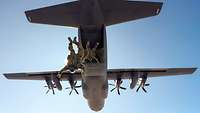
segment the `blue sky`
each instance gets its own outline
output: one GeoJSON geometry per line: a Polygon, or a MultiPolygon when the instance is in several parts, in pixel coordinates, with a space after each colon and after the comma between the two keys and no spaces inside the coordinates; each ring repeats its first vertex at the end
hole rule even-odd
{"type": "MultiPolygon", "coordinates": [[[[108,62],[109,68],[126,68],[181,67],[200,67],[200,15],[199,0],[167,0],[163,6],[162,10],[159,16],[124,23],[107,27],[108,49],[108,62]]],[[[18,1],[8,0],[1,0],[0,9],[1,14],[0,19],[0,73],[11,72],[27,72],[57,70],[63,66],[67,53],[67,47],[66,42],[68,36],[77,36],[77,29],[73,28],[47,25],[33,24],[29,23],[25,17],[24,10],[33,9],[45,6],[66,2],[65,0],[22,0],[18,1]]],[[[131,113],[186,113],[191,112],[196,113],[200,112],[200,87],[199,70],[190,76],[184,76],[153,78],[147,80],[151,85],[148,89],[148,94],[141,92],[137,93],[133,90],[123,91],[121,96],[118,96],[116,92],[109,94],[104,109],[99,113],[107,113],[111,112],[120,113],[122,112],[131,113]]],[[[56,91],[56,95],[49,94],[45,95],[46,89],[42,86],[46,85],[44,81],[23,81],[7,80],[1,74],[0,79],[1,89],[0,98],[1,102],[0,107],[0,112],[5,113],[42,113],[46,112],[51,113],[80,113],[87,112],[92,113],[82,95],[80,90],[81,95],[77,96],[76,94],[68,96],[69,90],[64,90],[61,92],[56,91]]],[[[128,87],[129,81],[125,81],[123,86],[128,87]]],[[[70,84],[63,82],[63,86],[66,87],[70,84]]]]}

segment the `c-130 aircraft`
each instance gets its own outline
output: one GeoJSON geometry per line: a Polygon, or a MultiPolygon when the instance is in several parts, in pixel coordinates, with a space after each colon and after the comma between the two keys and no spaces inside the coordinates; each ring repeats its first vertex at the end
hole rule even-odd
{"type": "Polygon", "coordinates": [[[54,88],[57,88],[58,90],[62,90],[62,87],[60,81],[69,81],[70,86],[71,90],[70,94],[74,90],[78,93],[75,88],[82,87],[83,96],[87,101],[90,108],[94,111],[100,111],[104,106],[104,102],[108,95],[108,80],[115,80],[116,82],[115,87],[110,91],[117,90],[118,94],[120,94],[119,89],[126,89],[121,86],[123,79],[131,79],[130,88],[133,89],[137,85],[138,81],[141,81],[139,86],[137,90],[138,91],[140,87],[146,92],[144,87],[150,85],[145,83],[148,77],[158,77],[180,75],[188,74],[192,74],[198,68],[155,68],[133,69],[107,69],[107,47],[106,30],[106,26],[108,26],[120,23],[158,15],[160,13],[163,3],[161,2],[130,1],[124,0],[78,0],[80,1],[75,1],[33,10],[25,11],[26,16],[29,22],[34,23],[45,24],[74,27],[78,28],[78,38],[81,43],[83,48],[86,49],[87,44],[89,41],[89,48],[92,49],[98,42],[98,46],[95,51],[96,55],[95,57],[100,61],[98,62],[85,62],[83,71],[75,70],[73,73],[69,70],[63,70],[62,76],[58,76],[59,71],[36,72],[24,73],[7,73],[3,75],[8,79],[29,80],[45,80],[48,88],[54,92],[54,88]],[[81,81],[81,86],[76,86],[77,81],[81,81]]]}

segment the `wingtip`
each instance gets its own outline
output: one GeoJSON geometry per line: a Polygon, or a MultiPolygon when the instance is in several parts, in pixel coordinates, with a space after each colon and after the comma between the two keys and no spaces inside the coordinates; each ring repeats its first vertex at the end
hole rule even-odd
{"type": "Polygon", "coordinates": [[[188,74],[193,74],[197,71],[198,67],[190,67],[192,68],[187,68],[188,70],[188,74]]]}
{"type": "Polygon", "coordinates": [[[193,67],[195,68],[191,68],[193,69],[193,73],[197,71],[199,68],[197,67],[193,67]]]}
{"type": "Polygon", "coordinates": [[[158,2],[159,6],[156,10],[156,15],[159,15],[162,9],[164,3],[162,2],[158,2]]]}
{"type": "Polygon", "coordinates": [[[28,13],[28,11],[26,11],[24,12],[26,17],[29,22],[31,22],[31,18],[28,13]]]}
{"type": "Polygon", "coordinates": [[[24,73],[16,73],[19,74],[19,75],[15,75],[17,74],[15,73],[3,73],[4,77],[8,79],[14,79],[20,75],[25,75],[27,74],[24,73]]]}
{"type": "Polygon", "coordinates": [[[3,75],[6,79],[10,79],[9,78],[7,73],[3,73],[3,75]]]}

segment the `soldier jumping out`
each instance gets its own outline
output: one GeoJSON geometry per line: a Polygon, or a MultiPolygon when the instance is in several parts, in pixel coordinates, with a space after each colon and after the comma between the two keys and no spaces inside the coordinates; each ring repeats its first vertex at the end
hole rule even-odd
{"type": "Polygon", "coordinates": [[[92,61],[94,59],[98,64],[99,62],[99,61],[96,56],[96,52],[97,48],[99,45],[99,43],[97,42],[94,48],[91,49],[90,53],[91,57],[90,55],[92,61]]]}
{"type": "Polygon", "coordinates": [[[85,61],[89,59],[89,55],[90,47],[89,48],[90,42],[88,41],[86,45],[86,50],[85,48],[83,59],[82,58],[83,63],[87,62],[85,61]]]}
{"type": "Polygon", "coordinates": [[[96,50],[99,44],[100,43],[96,43],[95,47],[91,49],[89,46],[90,46],[90,42],[88,41],[86,45],[86,50],[85,54],[86,54],[83,60],[85,63],[86,60],[90,62],[92,62],[92,60],[95,60],[98,64],[99,62],[99,61],[96,57],[96,50]]]}
{"type": "Polygon", "coordinates": [[[83,69],[84,67],[83,63],[83,59],[85,55],[85,49],[84,49],[80,40],[79,41],[75,40],[78,38],[76,37],[74,37],[73,43],[77,46],[78,50],[77,57],[77,67],[83,69]]]}
{"type": "Polygon", "coordinates": [[[69,43],[70,41],[68,48],[70,52],[70,53],[67,58],[67,62],[68,60],[67,64],[68,65],[66,65],[59,71],[58,76],[60,78],[61,78],[63,71],[68,70],[70,70],[72,73],[77,67],[77,57],[75,52],[73,48],[73,42],[71,38],[69,37],[68,36],[69,43]]]}
{"type": "Polygon", "coordinates": [[[92,62],[94,59],[98,64],[99,62],[99,61],[96,57],[96,50],[99,44],[99,43],[96,44],[94,48],[91,49],[89,46],[90,46],[90,42],[87,42],[86,47],[86,49],[84,49],[81,42],[76,40],[77,38],[78,37],[74,37],[73,42],[72,40],[69,36],[68,38],[69,42],[68,51],[69,49],[70,53],[67,58],[67,65],[66,65],[59,71],[58,76],[60,79],[61,77],[63,72],[67,70],[71,70],[69,71],[73,72],[77,69],[82,69],[83,72],[84,70],[84,64],[83,64],[85,61],[86,60],[90,62],[92,62]],[[73,48],[73,43],[77,46],[78,50],[78,53],[76,54],[74,49],[73,48]]]}

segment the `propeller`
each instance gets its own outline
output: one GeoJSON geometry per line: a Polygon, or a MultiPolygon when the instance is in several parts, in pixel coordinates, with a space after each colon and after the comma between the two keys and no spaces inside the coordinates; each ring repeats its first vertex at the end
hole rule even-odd
{"type": "Polygon", "coordinates": [[[48,90],[46,92],[47,95],[51,89],[53,91],[51,92],[55,95],[54,87],[55,88],[56,88],[55,84],[53,84],[52,80],[48,77],[45,78],[45,79],[47,86],[43,86],[48,88],[48,90]]]}
{"type": "Polygon", "coordinates": [[[114,88],[109,91],[113,92],[116,88],[118,95],[120,95],[120,89],[126,90],[126,88],[125,87],[121,87],[122,81],[120,77],[118,80],[117,78],[117,81],[115,85],[114,84],[110,84],[108,85],[115,86],[114,88]]]}
{"type": "Polygon", "coordinates": [[[146,84],[147,78],[147,73],[144,73],[141,77],[139,86],[136,91],[137,93],[142,86],[143,91],[146,93],[147,93],[146,88],[145,90],[145,86],[149,86],[151,84],[146,84]]]}
{"type": "Polygon", "coordinates": [[[145,86],[149,86],[151,84],[145,84],[143,85],[144,84],[140,85],[137,89],[136,91],[137,93],[142,86],[143,91],[146,93],[147,93],[146,88],[145,90],[145,86]]]}
{"type": "Polygon", "coordinates": [[[75,94],[79,94],[76,88],[80,88],[82,86],[80,85],[81,86],[76,86],[77,82],[76,80],[74,83],[73,81],[72,85],[70,81],[70,87],[64,88],[67,89],[71,89],[70,93],[68,94],[71,95],[73,91],[73,90],[77,93],[75,94]]]}
{"type": "Polygon", "coordinates": [[[55,88],[57,87],[50,88],[48,86],[44,86],[44,87],[48,87],[48,90],[46,92],[47,95],[51,89],[52,91],[55,96],[55,93],[54,88],[55,88]]]}

